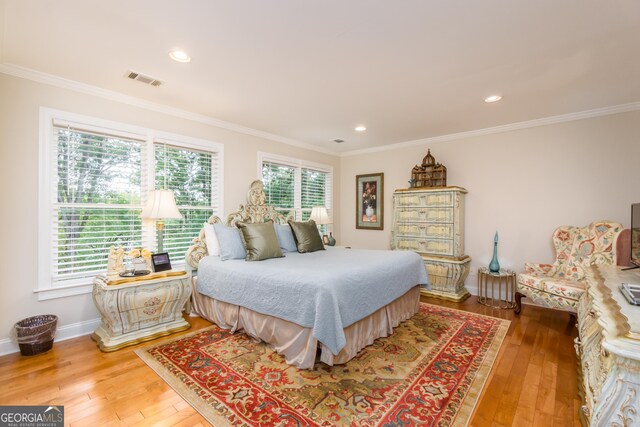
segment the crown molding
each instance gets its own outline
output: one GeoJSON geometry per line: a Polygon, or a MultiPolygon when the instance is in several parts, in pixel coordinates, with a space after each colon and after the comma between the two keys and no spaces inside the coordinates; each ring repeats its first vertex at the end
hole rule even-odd
{"type": "Polygon", "coordinates": [[[239,133],[273,141],[329,155],[338,156],[338,152],[318,147],[311,144],[301,142],[267,132],[224,121],[200,114],[131,96],[79,82],[8,63],[0,63],[0,73],[5,74],[64,89],[90,95],[144,109],[172,116],[239,133]]]}
{"type": "Polygon", "coordinates": [[[559,115],[469,131],[443,135],[368,148],[341,152],[318,147],[311,144],[297,141],[278,135],[232,123],[188,111],[149,101],[91,85],[60,77],[8,63],[0,63],[0,73],[102,98],[109,100],[219,128],[329,155],[343,157],[393,150],[403,148],[450,141],[535,127],[640,110],[640,101],[578,112],[559,115]]]}
{"type": "Polygon", "coordinates": [[[433,143],[447,142],[462,139],[523,129],[548,125],[615,114],[640,110],[640,102],[634,102],[623,104],[578,112],[559,115],[542,118],[475,130],[432,137],[369,148],[343,152],[338,155],[344,157],[398,149],[408,147],[418,146],[433,143]]]}

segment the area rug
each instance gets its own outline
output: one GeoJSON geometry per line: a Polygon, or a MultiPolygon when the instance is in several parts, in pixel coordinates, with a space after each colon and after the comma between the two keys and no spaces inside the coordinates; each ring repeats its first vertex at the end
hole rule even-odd
{"type": "Polygon", "coordinates": [[[346,364],[330,367],[320,362],[316,363],[315,370],[300,370],[285,363],[284,359],[263,343],[256,343],[243,333],[230,334],[227,330],[214,326],[135,351],[145,362],[214,426],[462,426],[467,425],[508,328],[509,321],[422,303],[418,313],[397,327],[391,336],[379,339],[346,364]]]}

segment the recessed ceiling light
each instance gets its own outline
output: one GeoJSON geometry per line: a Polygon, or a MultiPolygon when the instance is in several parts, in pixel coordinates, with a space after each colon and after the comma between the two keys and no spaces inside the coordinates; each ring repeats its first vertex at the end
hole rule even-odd
{"type": "Polygon", "coordinates": [[[170,58],[178,62],[185,63],[187,63],[191,61],[191,57],[185,52],[180,50],[174,50],[169,53],[170,58]]]}
{"type": "Polygon", "coordinates": [[[355,131],[362,132],[366,130],[367,128],[364,126],[360,125],[360,126],[355,127],[355,131]]]}
{"type": "Polygon", "coordinates": [[[503,98],[502,97],[501,95],[493,95],[485,98],[484,101],[487,103],[491,103],[499,101],[503,98]]]}

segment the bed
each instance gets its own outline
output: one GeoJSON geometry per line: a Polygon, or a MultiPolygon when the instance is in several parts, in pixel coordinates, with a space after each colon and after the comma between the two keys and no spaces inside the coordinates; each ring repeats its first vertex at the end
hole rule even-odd
{"type": "MultiPolygon", "coordinates": [[[[208,256],[205,233],[202,229],[187,253],[186,262],[193,270],[192,312],[224,328],[234,331],[243,331],[255,339],[265,341],[290,364],[303,369],[313,369],[317,359],[329,365],[345,363],[378,338],[390,335],[395,327],[415,314],[419,307],[420,285],[428,285],[427,274],[421,259],[416,253],[405,251],[360,250],[336,247],[309,253],[287,252],[284,257],[251,262],[240,259],[223,260],[215,256],[208,256]]],[[[228,215],[224,222],[214,215],[207,222],[211,224],[222,224],[232,227],[239,223],[263,223],[270,220],[277,224],[285,224],[290,219],[265,203],[262,181],[254,181],[250,187],[247,205],[241,205],[238,211],[228,215]]]]}

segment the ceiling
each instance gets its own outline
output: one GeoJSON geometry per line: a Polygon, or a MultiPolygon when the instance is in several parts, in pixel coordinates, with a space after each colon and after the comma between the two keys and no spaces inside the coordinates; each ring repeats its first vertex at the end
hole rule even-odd
{"type": "Polygon", "coordinates": [[[4,13],[0,60],[5,64],[16,65],[221,120],[338,153],[427,138],[640,101],[640,0],[576,0],[484,1],[292,0],[253,1],[189,0],[0,0],[4,13]],[[165,83],[157,89],[122,77],[130,69],[161,79],[165,83]],[[180,47],[193,57],[190,64],[173,62],[167,52],[180,47]],[[501,93],[503,101],[486,105],[484,97],[501,93]],[[366,125],[367,132],[354,132],[355,125],[366,125]],[[346,140],[340,145],[331,141],[335,137],[346,140]]]}

